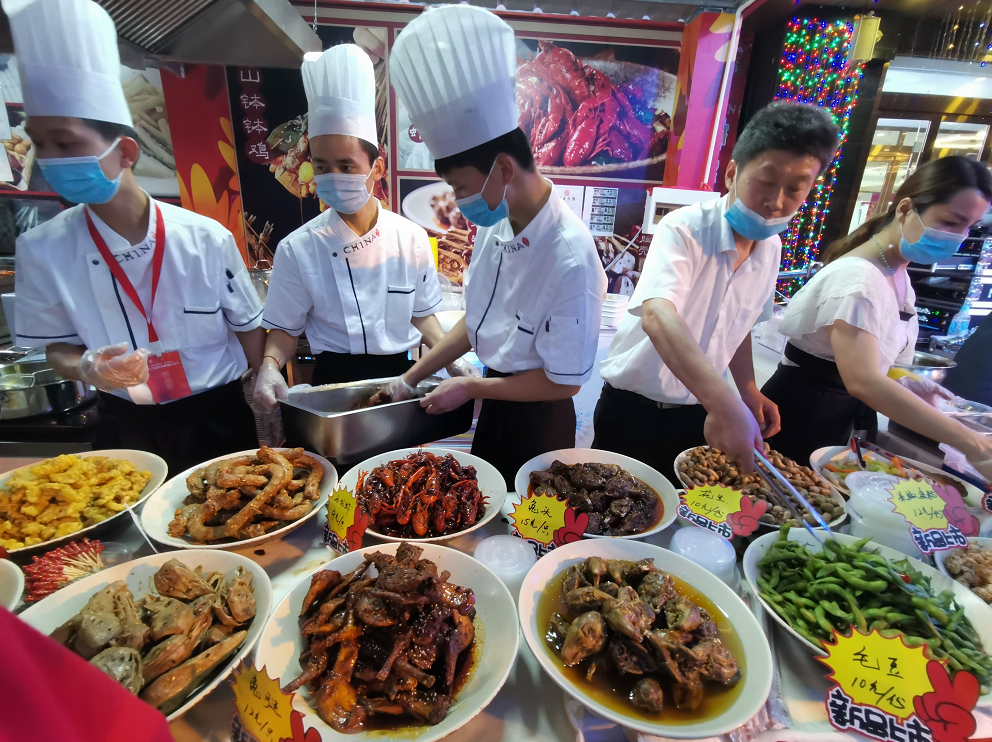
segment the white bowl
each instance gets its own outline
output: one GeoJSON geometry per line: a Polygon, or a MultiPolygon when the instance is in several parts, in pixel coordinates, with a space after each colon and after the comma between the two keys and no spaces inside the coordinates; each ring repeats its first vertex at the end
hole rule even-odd
{"type": "Polygon", "coordinates": [[[229,576],[239,566],[253,573],[252,585],[256,606],[256,614],[250,625],[244,642],[212,678],[186,701],[182,706],[167,717],[170,721],[179,717],[219,685],[251,650],[261,633],[272,607],[272,588],[268,576],[258,564],[241,555],[220,551],[197,550],[180,553],[170,552],[151,555],[109,568],[70,584],[28,608],[19,617],[41,633],[49,635],[79,612],[91,596],[115,581],[124,580],[137,600],[149,592],[155,592],[153,576],[164,563],[175,558],[191,569],[201,565],[205,572],[217,571],[229,576]]]}
{"type": "MultiPolygon", "coordinates": [[[[72,455],[82,458],[98,456],[129,461],[140,471],[150,471],[151,478],[143,489],[139,500],[130,507],[137,513],[138,505],[146,501],[165,481],[168,473],[168,468],[165,460],[154,454],[143,451],[126,449],[109,449],[76,453],[72,455]]],[[[9,554],[24,557],[43,553],[71,542],[79,541],[85,538],[92,538],[107,529],[110,524],[130,517],[126,509],[98,523],[82,529],[66,536],[51,539],[38,544],[8,550],[9,554]]],[[[16,472],[27,470],[39,465],[41,461],[3,473],[0,477],[0,487],[5,486],[7,480],[16,472]]]]}
{"type": "Polygon", "coordinates": [[[367,528],[366,533],[376,538],[388,541],[414,541],[418,543],[437,543],[460,537],[481,527],[497,516],[504,502],[507,492],[504,478],[492,464],[476,456],[458,450],[430,447],[432,448],[405,448],[382,453],[367,459],[349,470],[341,479],[341,486],[354,494],[360,470],[369,473],[374,469],[391,461],[405,458],[410,454],[425,451],[440,457],[451,454],[461,466],[472,465],[476,470],[479,489],[487,500],[486,510],[482,518],[470,527],[440,536],[416,537],[401,537],[388,535],[377,532],[372,524],[367,528]]]}
{"type": "Polygon", "coordinates": [[[243,456],[254,456],[258,449],[251,449],[213,458],[176,475],[163,485],[145,505],[141,515],[141,524],[146,533],[157,542],[181,549],[240,549],[261,544],[282,537],[301,526],[324,509],[330,495],[335,489],[338,479],[336,469],[328,460],[316,454],[307,452],[325,468],[320,487],[320,497],[311,511],[305,516],[256,538],[237,540],[228,540],[213,544],[199,544],[184,537],[178,538],[169,535],[168,527],[175,515],[175,511],[183,506],[183,501],[189,494],[186,482],[187,477],[196,470],[216,461],[243,456]]]}
{"type": "Polygon", "coordinates": [[[591,448],[571,448],[547,452],[533,458],[525,463],[518,471],[515,478],[515,488],[516,502],[520,502],[527,492],[530,484],[530,472],[547,470],[556,460],[568,465],[587,463],[596,463],[617,465],[652,488],[660,496],[663,506],[663,514],[661,519],[655,526],[641,533],[622,536],[610,536],[599,534],[584,534],[584,538],[599,539],[640,539],[657,533],[668,527],[676,518],[679,501],[678,493],[668,479],[651,467],[635,459],[616,453],[591,448]]]}
{"type": "MultiPolygon", "coordinates": [[[[936,595],[945,590],[953,591],[956,603],[965,610],[965,615],[971,622],[987,652],[992,649],[992,608],[974,594],[970,589],[922,562],[914,561],[911,566],[930,579],[932,592],[936,595]]],[[[743,560],[744,575],[752,591],[762,603],[767,613],[780,625],[814,654],[820,656],[826,656],[827,652],[800,636],[760,596],[761,589],[756,580],[761,574],[758,564],[768,550],[780,537],[781,533],[768,533],[754,541],[746,550],[743,560]]],[[[808,530],[793,528],[789,532],[789,540],[804,543],[814,551],[821,551],[821,546],[808,530]]],[[[905,554],[870,541],[866,547],[891,561],[899,561],[906,558],[905,554]]],[[[855,543],[860,539],[836,532],[833,537],[846,546],[855,543]]]]}
{"type": "Polygon", "coordinates": [[[578,541],[558,548],[541,558],[527,574],[519,595],[519,614],[525,640],[543,668],[564,691],[601,716],[629,728],[652,735],[680,739],[697,739],[717,736],[731,731],[750,720],[766,702],[772,682],[772,661],[770,649],[760,624],[741,598],[717,577],[684,557],[642,541],[578,541]],[[743,657],[737,655],[744,672],[736,699],[719,715],[694,723],[651,723],[638,716],[628,715],[600,702],[582,686],[575,684],[562,670],[561,660],[544,641],[547,626],[537,626],[538,603],[546,586],[565,569],[592,556],[632,560],[653,558],[655,566],[686,582],[714,603],[724,615],[714,617],[718,624],[729,622],[740,641],[743,657]]]}
{"type": "MultiPolygon", "coordinates": [[[[840,525],[848,515],[846,500],[834,487],[830,487],[831,497],[830,499],[844,508],[844,513],[827,524],[833,528],[840,525]]],[[[673,464],[674,472],[677,478],[687,487],[694,486],[692,482],[687,482],[682,476],[679,467],[689,453],[696,449],[695,447],[681,452],[676,458],[673,464]]],[[[763,530],[772,529],[777,531],[780,527],[779,525],[760,522],[758,528],[758,534],[763,530]]],[[[828,480],[821,477],[825,483],[829,484],[828,480]]],[[[769,508],[775,503],[769,502],[769,508]]],[[[680,519],[680,522],[687,522],[680,519]]],[[[817,471],[815,467],[810,467],[817,471]]],[[[776,482],[781,487],[780,483],[776,482]]]]}
{"type": "MultiPolygon", "coordinates": [[[[947,569],[945,564],[946,560],[955,550],[942,550],[933,554],[937,569],[943,574],[954,579],[947,569]]],[[[992,538],[984,537],[969,537],[968,542],[979,547],[983,551],[988,551],[992,550],[992,538]]]]}
{"type": "Polygon", "coordinates": [[[25,578],[20,568],[12,562],[6,559],[0,559],[0,606],[12,612],[18,604],[23,593],[25,585],[25,578]]]}
{"type": "MultiPolygon", "coordinates": [[[[469,555],[437,544],[424,544],[422,557],[436,563],[439,569],[451,572],[450,583],[471,588],[476,596],[476,641],[481,643],[481,653],[469,678],[455,698],[445,719],[437,726],[414,726],[389,732],[377,731],[341,734],[325,723],[307,701],[310,692],[305,688],[294,695],[293,707],[303,714],[305,727],[316,727],[323,741],[370,740],[401,739],[405,742],[431,742],[452,733],[470,721],[490,703],[505,682],[517,655],[519,640],[518,626],[511,618],[514,614],[514,602],[509,590],[493,572],[469,555]]],[[[299,658],[303,645],[298,617],[313,574],[325,569],[333,569],[344,575],[358,567],[366,554],[377,551],[394,554],[399,544],[381,544],[344,555],[314,570],[298,582],[274,610],[260,637],[255,656],[255,666],[265,667],[269,675],[278,678],[280,687],[286,685],[302,672],[299,658]]],[[[373,566],[369,574],[376,574],[373,566]]]]}

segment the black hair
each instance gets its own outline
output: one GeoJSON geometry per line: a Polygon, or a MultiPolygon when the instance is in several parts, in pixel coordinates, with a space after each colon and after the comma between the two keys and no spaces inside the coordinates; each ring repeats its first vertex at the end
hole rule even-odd
{"type": "Polygon", "coordinates": [[[839,145],[839,129],[830,113],[818,106],[801,103],[783,101],[773,103],[758,111],[747,124],[734,146],[732,158],[740,169],[766,151],[771,150],[782,150],[798,156],[812,156],[821,163],[820,174],[824,172],[833,160],[839,145]]]}
{"type": "Polygon", "coordinates": [[[441,177],[455,169],[465,167],[473,167],[485,175],[490,172],[499,154],[505,154],[513,158],[520,167],[527,171],[535,171],[535,163],[528,138],[519,127],[510,132],[457,154],[435,160],[435,171],[441,177]]]}
{"type": "Polygon", "coordinates": [[[92,119],[81,118],[80,120],[89,128],[97,132],[108,144],[114,141],[120,137],[126,137],[135,141],[139,146],[138,156],[140,159],[141,153],[141,141],[137,133],[132,127],[122,124],[92,119]]]}

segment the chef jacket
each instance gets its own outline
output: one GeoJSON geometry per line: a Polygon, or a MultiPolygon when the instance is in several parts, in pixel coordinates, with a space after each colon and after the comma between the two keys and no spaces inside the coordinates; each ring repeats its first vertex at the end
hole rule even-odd
{"type": "Polygon", "coordinates": [[[658,224],[639,279],[606,359],[601,364],[601,377],[613,387],[634,392],[657,402],[677,404],[698,404],[697,400],[665,364],[642,327],[642,304],[649,299],[667,299],[673,304],[706,357],[718,374],[725,375],[734,354],[756,323],[771,316],[772,300],[779,267],[781,243],[778,235],[756,242],[752,252],[734,272],[734,265],[738,255],[732,227],[724,217],[729,204],[729,196],[680,208],[666,215],[658,224]]]}
{"type": "Polygon", "coordinates": [[[443,301],[427,231],[404,218],[379,206],[375,228],[358,237],[336,212],[329,209],[281,240],[277,249],[263,316],[263,326],[298,336],[305,330],[312,352],[383,355],[401,353],[419,345],[422,334],[411,324],[411,317],[426,317],[438,311],[443,301]]]}
{"type": "Polygon", "coordinates": [[[485,366],[504,373],[519,373],[540,367],[553,383],[579,386],[591,377],[597,348],[602,306],[607,280],[591,235],[583,223],[563,202],[553,189],[547,203],[523,230],[515,236],[508,218],[478,232],[466,278],[466,328],[474,349],[485,366]]]}
{"type": "MultiPolygon", "coordinates": [[[[262,306],[231,233],[215,221],[182,208],[152,200],[148,232],[143,242],[132,246],[90,211],[91,220],[135,288],[145,310],[149,311],[157,207],[164,219],[166,247],[152,319],[164,351],[178,350],[192,393],[207,391],[239,379],[248,368],[246,357],[235,333],[250,331],[261,323],[262,306]]],[[[15,337],[18,345],[40,347],[63,342],[93,349],[125,342],[131,349],[150,348],[146,322],[106,266],[89,232],[83,205],[77,205],[17,237],[15,284],[15,337]]],[[[140,403],[153,402],[145,384],[112,392],[116,395],[140,403]]]]}

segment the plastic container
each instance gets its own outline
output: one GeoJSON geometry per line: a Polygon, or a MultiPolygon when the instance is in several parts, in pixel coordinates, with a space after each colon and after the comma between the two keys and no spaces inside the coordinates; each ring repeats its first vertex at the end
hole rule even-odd
{"type": "Polygon", "coordinates": [[[870,537],[872,541],[889,547],[918,559],[922,555],[911,536],[908,523],[903,515],[895,511],[889,499],[891,493],[889,488],[900,481],[898,477],[882,473],[862,471],[849,474],[845,481],[851,493],[847,508],[850,519],[849,534],[858,538],[870,537]]]}
{"type": "Polygon", "coordinates": [[[520,589],[529,570],[537,561],[536,554],[528,541],[512,536],[505,535],[486,538],[477,545],[474,554],[475,558],[496,574],[508,588],[515,601],[519,598],[520,589]]]}
{"type": "Polygon", "coordinates": [[[735,591],[739,585],[739,575],[736,569],[736,554],[730,542],[717,535],[696,527],[684,527],[677,530],[673,535],[669,546],[670,550],[692,561],[712,573],[735,591]]]}

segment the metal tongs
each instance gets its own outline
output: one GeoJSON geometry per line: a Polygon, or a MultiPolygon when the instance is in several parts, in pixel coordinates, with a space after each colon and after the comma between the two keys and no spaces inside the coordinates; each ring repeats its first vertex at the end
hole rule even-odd
{"type": "Polygon", "coordinates": [[[817,541],[822,545],[824,541],[808,522],[795,508],[787,495],[780,489],[779,485],[805,507],[822,528],[832,537],[832,530],[821,515],[769,461],[759,449],[755,447],[754,452],[755,458],[765,467],[764,471],[760,466],[756,467],[759,474],[765,480],[773,494],[781,501],[781,505],[791,512],[794,518],[805,526],[817,541]]]}

